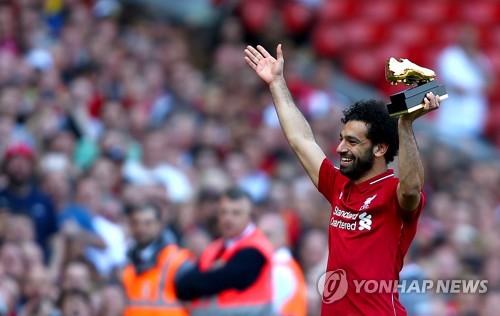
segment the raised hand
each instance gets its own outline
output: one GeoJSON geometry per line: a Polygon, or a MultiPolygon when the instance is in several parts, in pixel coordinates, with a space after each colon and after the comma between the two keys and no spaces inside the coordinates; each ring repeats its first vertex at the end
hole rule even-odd
{"type": "Polygon", "coordinates": [[[277,58],[272,57],[262,46],[258,45],[256,50],[253,46],[248,46],[245,50],[246,55],[244,58],[247,63],[257,74],[260,78],[268,84],[270,84],[275,81],[283,78],[283,70],[284,60],[281,45],[280,43],[277,47],[277,58]]]}

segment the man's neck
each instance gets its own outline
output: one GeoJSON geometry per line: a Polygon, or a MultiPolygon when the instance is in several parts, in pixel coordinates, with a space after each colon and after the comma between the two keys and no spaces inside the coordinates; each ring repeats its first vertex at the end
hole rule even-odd
{"type": "Polygon", "coordinates": [[[365,181],[385,172],[388,170],[388,166],[384,162],[383,164],[379,164],[375,163],[372,168],[361,177],[359,179],[352,181],[356,184],[359,184],[365,181]]]}
{"type": "Polygon", "coordinates": [[[225,243],[225,247],[228,248],[235,244],[237,241],[252,233],[256,227],[255,228],[255,224],[251,223],[249,223],[242,232],[238,235],[232,238],[224,238],[225,243]]]}
{"type": "Polygon", "coordinates": [[[137,253],[139,257],[143,262],[151,260],[154,256],[156,252],[158,249],[158,245],[161,241],[160,242],[160,237],[154,239],[149,242],[137,245],[137,253]]]}

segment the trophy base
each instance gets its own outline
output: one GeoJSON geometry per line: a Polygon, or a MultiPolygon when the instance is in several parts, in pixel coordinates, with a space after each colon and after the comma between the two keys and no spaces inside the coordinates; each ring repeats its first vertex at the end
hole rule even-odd
{"type": "Polygon", "coordinates": [[[435,81],[431,81],[403,91],[396,94],[390,96],[391,103],[386,105],[390,116],[391,117],[395,117],[407,113],[411,113],[424,107],[423,101],[427,93],[432,92],[435,96],[440,96],[441,100],[446,99],[448,96],[444,85],[440,85],[435,81]]]}

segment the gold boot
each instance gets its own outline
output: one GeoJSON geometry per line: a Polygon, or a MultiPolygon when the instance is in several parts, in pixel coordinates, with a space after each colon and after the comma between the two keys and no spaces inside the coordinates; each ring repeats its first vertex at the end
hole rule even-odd
{"type": "Polygon", "coordinates": [[[386,61],[385,74],[386,80],[394,85],[399,83],[403,83],[407,85],[418,84],[426,83],[435,79],[435,71],[416,65],[407,59],[400,58],[399,61],[392,57],[386,61]]]}

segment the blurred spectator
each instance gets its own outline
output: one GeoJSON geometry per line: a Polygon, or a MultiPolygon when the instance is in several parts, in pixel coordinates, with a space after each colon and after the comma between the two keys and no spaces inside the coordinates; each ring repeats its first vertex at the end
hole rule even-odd
{"type": "Polygon", "coordinates": [[[60,310],[62,316],[71,316],[75,315],[80,316],[90,316],[94,315],[91,304],[89,296],[85,292],[78,290],[71,290],[67,291],[63,291],[60,298],[59,302],[59,306],[60,310]]]}
{"type": "Polygon", "coordinates": [[[282,217],[277,214],[270,213],[264,214],[259,219],[258,226],[273,245],[274,251],[272,262],[273,302],[273,313],[277,315],[304,316],[307,314],[307,289],[305,279],[301,267],[294,259],[288,247],[286,226],[282,217]]]}
{"type": "Polygon", "coordinates": [[[439,57],[437,72],[448,89],[449,98],[437,114],[437,124],[438,130],[442,135],[443,139],[460,138],[477,138],[483,136],[488,110],[488,90],[493,87],[495,77],[491,71],[492,67],[487,57],[480,51],[478,30],[472,27],[463,27],[460,31],[460,40],[458,44],[446,48],[439,57]]]}
{"type": "Polygon", "coordinates": [[[299,247],[299,254],[302,268],[303,268],[307,283],[308,303],[308,315],[315,315],[320,313],[322,298],[317,288],[323,288],[323,285],[318,284],[321,276],[325,273],[327,261],[327,254],[324,250],[327,245],[327,238],[324,232],[316,229],[305,233],[299,247]]]}
{"type": "Polygon", "coordinates": [[[42,266],[37,266],[29,270],[24,282],[23,291],[24,297],[26,301],[20,308],[18,315],[23,316],[34,315],[55,316],[59,314],[55,304],[55,295],[56,297],[55,287],[46,268],[42,266]]]}
{"type": "Polygon", "coordinates": [[[34,242],[35,241],[29,240],[31,241],[26,241],[22,242],[20,246],[22,251],[27,270],[29,271],[35,267],[44,265],[44,259],[42,250],[39,245],[34,242]]]}
{"type": "Polygon", "coordinates": [[[255,202],[262,202],[267,196],[270,185],[270,180],[267,174],[261,170],[258,170],[258,166],[253,165],[248,156],[241,152],[233,151],[226,158],[226,169],[234,184],[240,187],[248,193],[255,202]]]}
{"type": "Polygon", "coordinates": [[[35,232],[33,222],[30,218],[23,214],[13,214],[8,217],[4,240],[6,241],[10,241],[19,243],[33,241],[35,240],[35,232]]]}
{"type": "Polygon", "coordinates": [[[210,243],[212,239],[212,237],[207,231],[202,228],[195,227],[191,229],[184,232],[184,237],[181,243],[185,248],[192,252],[195,258],[199,259],[204,251],[210,243]]]}
{"type": "Polygon", "coordinates": [[[64,217],[65,208],[71,203],[72,198],[72,189],[71,187],[72,179],[70,175],[63,171],[51,171],[42,173],[41,182],[41,187],[43,190],[52,200],[58,213],[58,220],[60,225],[61,218],[64,217]]]}
{"type": "Polygon", "coordinates": [[[132,183],[142,185],[149,185],[158,183],[163,184],[166,188],[165,194],[174,202],[184,202],[192,196],[192,186],[186,175],[176,167],[165,162],[165,146],[165,136],[159,131],[152,131],[145,136],[143,156],[142,162],[131,161],[126,163],[123,168],[123,175],[126,180],[132,183]]]}
{"type": "Polygon", "coordinates": [[[191,315],[204,315],[208,313],[219,314],[234,314],[239,310],[244,309],[246,315],[272,315],[272,279],[271,274],[272,246],[264,235],[251,220],[251,214],[253,207],[251,199],[243,190],[234,187],[227,190],[220,198],[220,207],[218,213],[218,223],[222,237],[215,240],[203,252],[197,266],[188,271],[176,280],[176,289],[179,298],[183,300],[194,300],[189,304],[191,315]]]}
{"type": "Polygon", "coordinates": [[[408,291],[411,285],[418,284],[419,287],[423,288],[424,284],[424,280],[428,277],[425,273],[424,269],[416,262],[414,262],[414,253],[412,253],[410,248],[410,251],[406,257],[403,267],[400,273],[400,277],[399,284],[402,284],[403,292],[398,287],[400,300],[405,307],[409,316],[423,316],[431,314],[431,301],[429,293],[420,293],[413,291],[408,291]]]}
{"type": "Polygon", "coordinates": [[[3,273],[8,276],[19,282],[23,279],[26,274],[26,265],[24,259],[22,250],[19,244],[15,242],[6,242],[1,245],[0,251],[0,265],[3,269],[3,273]]]}
{"type": "MultiPolygon", "coordinates": [[[[95,220],[101,205],[101,198],[98,185],[92,178],[81,178],[77,183],[74,202],[66,206],[59,215],[59,219],[63,235],[74,246],[70,247],[72,251],[81,250],[81,256],[85,255],[89,256],[90,260],[98,260],[90,254],[82,253],[89,247],[94,247],[100,249],[106,249],[107,246],[104,240],[103,236],[106,232],[95,225],[95,220]]],[[[92,262],[97,265],[95,261],[92,262]]]]}
{"type": "Polygon", "coordinates": [[[113,283],[108,283],[101,287],[101,289],[97,292],[100,299],[98,311],[95,316],[120,316],[124,315],[124,311],[127,303],[123,287],[119,284],[113,283]]]}
{"type": "Polygon", "coordinates": [[[48,254],[49,248],[49,238],[56,232],[57,228],[55,209],[53,204],[47,196],[39,190],[38,186],[34,182],[34,169],[36,161],[35,154],[31,148],[25,144],[18,143],[12,145],[6,150],[3,165],[4,170],[7,177],[8,183],[7,187],[0,190],[0,204],[4,207],[8,207],[14,214],[23,214],[32,220],[35,226],[35,236],[37,242],[43,247],[45,254],[48,254]]]}
{"type": "Polygon", "coordinates": [[[62,278],[61,288],[63,291],[78,290],[88,293],[92,290],[93,286],[92,278],[92,273],[88,263],[81,261],[71,261],[67,263],[63,273],[62,278]]]}
{"type": "Polygon", "coordinates": [[[168,16],[172,20],[178,23],[183,23],[193,25],[198,25],[202,26],[211,24],[216,16],[216,12],[212,7],[210,1],[204,0],[198,0],[185,3],[181,3],[177,1],[143,0],[143,5],[148,9],[158,14],[162,14],[168,16]]]}
{"type": "Polygon", "coordinates": [[[102,203],[100,208],[94,217],[92,223],[95,230],[103,240],[106,246],[105,249],[89,248],[86,253],[89,260],[93,263],[100,274],[105,277],[109,277],[114,270],[124,267],[126,260],[126,240],[124,232],[120,225],[110,220],[106,215],[110,215],[114,213],[120,214],[122,206],[117,200],[109,199],[102,203]]]}
{"type": "Polygon", "coordinates": [[[202,189],[199,193],[197,202],[196,207],[196,216],[197,224],[199,225],[209,233],[210,233],[212,238],[220,236],[219,231],[217,224],[217,213],[219,206],[220,193],[213,189],[202,189]]]}
{"type": "Polygon", "coordinates": [[[21,296],[21,292],[19,284],[14,278],[4,275],[0,277],[0,313],[3,315],[10,315],[15,314],[21,296]]]}
{"type": "Polygon", "coordinates": [[[191,256],[189,252],[178,248],[175,244],[171,244],[166,241],[162,232],[159,209],[152,206],[135,206],[130,209],[129,215],[131,231],[135,243],[130,252],[130,262],[125,268],[122,281],[124,285],[127,299],[127,306],[125,310],[125,315],[133,316],[147,313],[177,315],[189,315],[179,302],[174,286],[174,280],[179,278],[189,265],[191,256]]]}
{"type": "Polygon", "coordinates": [[[111,196],[117,193],[121,180],[120,169],[115,165],[111,159],[99,158],[93,164],[90,171],[90,176],[97,182],[99,190],[102,195],[107,195],[111,196]]]}
{"type": "Polygon", "coordinates": [[[498,312],[498,311],[500,307],[500,293],[498,290],[494,290],[486,294],[484,299],[484,303],[480,309],[481,310],[481,314],[479,315],[484,316],[493,315],[498,312]]]}

